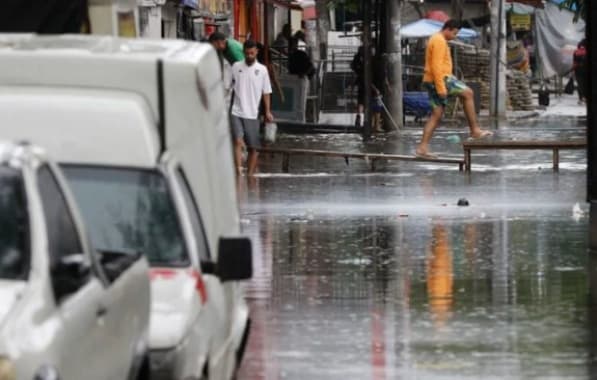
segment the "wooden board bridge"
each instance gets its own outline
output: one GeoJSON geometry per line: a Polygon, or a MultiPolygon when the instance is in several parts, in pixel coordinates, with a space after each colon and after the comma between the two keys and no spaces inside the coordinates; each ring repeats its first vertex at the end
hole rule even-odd
{"type": "Polygon", "coordinates": [[[427,162],[441,164],[453,164],[458,165],[460,171],[470,172],[472,168],[472,151],[477,150],[553,150],[553,171],[559,171],[559,151],[563,149],[586,149],[587,145],[586,140],[582,139],[563,141],[529,140],[484,140],[467,140],[462,143],[464,154],[463,158],[446,157],[426,158],[410,155],[389,154],[381,153],[366,153],[320,150],[265,147],[258,149],[261,154],[282,155],[282,171],[288,174],[290,166],[290,160],[292,156],[313,156],[343,158],[348,166],[351,159],[362,159],[368,164],[371,171],[375,171],[377,163],[383,161],[400,161],[427,162]]]}

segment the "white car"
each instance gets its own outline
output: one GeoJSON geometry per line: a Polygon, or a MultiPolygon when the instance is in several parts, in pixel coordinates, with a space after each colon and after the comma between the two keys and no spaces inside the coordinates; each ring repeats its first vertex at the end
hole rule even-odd
{"type": "Polygon", "coordinates": [[[154,170],[149,165],[145,168],[86,165],[63,164],[62,168],[80,206],[94,246],[98,249],[143,252],[150,262],[151,292],[151,318],[149,340],[152,380],[187,380],[204,378],[217,379],[230,379],[237,364],[236,351],[230,351],[235,345],[229,340],[229,317],[223,312],[227,307],[222,284],[228,281],[248,279],[252,273],[250,240],[243,238],[222,238],[219,245],[218,266],[214,264],[208,246],[202,220],[182,169],[175,159],[166,154],[154,170]]]}
{"type": "Polygon", "coordinates": [[[175,41],[131,40],[93,36],[0,36],[0,137],[29,140],[44,146],[62,166],[84,216],[93,245],[99,249],[141,251],[150,260],[152,298],[149,344],[153,379],[232,379],[241,359],[250,327],[249,313],[240,280],[250,278],[252,270],[250,240],[239,236],[240,231],[231,142],[224,100],[219,61],[212,45],[175,41]]]}
{"type": "Polygon", "coordinates": [[[148,341],[150,289],[147,260],[142,256],[113,251],[96,253],[92,252],[73,199],[58,168],[48,160],[39,148],[0,142],[0,380],[60,379],[65,380],[96,379],[145,379],[148,371],[148,341]]]}

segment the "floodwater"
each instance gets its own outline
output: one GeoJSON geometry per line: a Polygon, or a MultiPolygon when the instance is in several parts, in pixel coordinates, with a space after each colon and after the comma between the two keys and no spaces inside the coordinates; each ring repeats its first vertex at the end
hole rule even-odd
{"type": "MultiPolygon", "coordinates": [[[[418,163],[389,163],[373,174],[364,163],[328,158],[299,158],[291,162],[291,174],[281,174],[278,157],[262,157],[261,174],[253,180],[241,179],[239,189],[243,231],[253,238],[255,275],[246,288],[254,323],[239,379],[578,379],[597,378],[597,300],[597,282],[588,280],[597,272],[597,256],[589,253],[589,216],[585,200],[586,156],[585,151],[561,151],[560,173],[551,172],[551,152],[506,151],[473,153],[473,173],[459,173],[456,167],[418,163]],[[461,197],[468,201],[470,206],[456,206],[461,197]]],[[[283,136],[278,145],[321,149],[409,153],[421,133],[413,129],[400,137],[386,136],[363,144],[356,135],[283,136]]],[[[585,127],[569,120],[501,129],[496,138],[583,138],[585,127]]],[[[464,137],[463,130],[446,130],[434,138],[432,149],[448,154],[461,154],[452,136],[464,137]]]]}

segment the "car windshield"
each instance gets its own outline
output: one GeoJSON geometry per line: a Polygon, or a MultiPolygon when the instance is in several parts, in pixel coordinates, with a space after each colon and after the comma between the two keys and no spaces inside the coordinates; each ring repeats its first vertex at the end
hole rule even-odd
{"type": "Polygon", "coordinates": [[[0,167],[0,279],[27,279],[29,264],[28,239],[28,222],[26,200],[22,178],[20,171],[6,167],[0,167]]]}
{"type": "Polygon", "coordinates": [[[94,248],[100,251],[138,252],[145,254],[152,266],[183,266],[188,264],[188,257],[176,211],[164,177],[156,171],[137,169],[126,169],[67,165],[63,169],[83,215],[94,248]]]}

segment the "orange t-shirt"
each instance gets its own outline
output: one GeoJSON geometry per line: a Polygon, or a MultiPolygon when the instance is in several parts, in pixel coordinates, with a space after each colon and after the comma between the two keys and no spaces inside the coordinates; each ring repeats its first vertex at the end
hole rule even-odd
{"type": "Polygon", "coordinates": [[[447,41],[440,31],[429,38],[425,54],[425,64],[423,82],[434,83],[438,95],[447,95],[447,90],[444,81],[444,77],[452,75],[453,68],[451,54],[447,41]]]}

